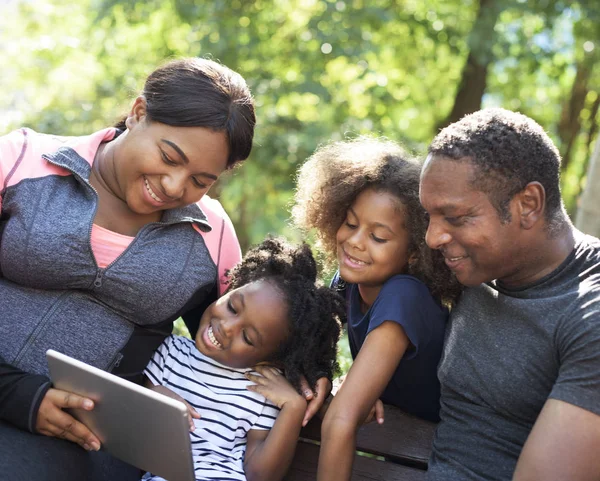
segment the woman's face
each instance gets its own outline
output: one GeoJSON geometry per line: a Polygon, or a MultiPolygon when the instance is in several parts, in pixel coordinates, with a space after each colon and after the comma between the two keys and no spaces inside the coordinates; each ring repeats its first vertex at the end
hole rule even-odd
{"type": "Polygon", "coordinates": [[[197,349],[208,357],[224,365],[236,368],[251,368],[258,363],[270,360],[288,336],[289,326],[287,318],[287,305],[281,293],[269,282],[262,280],[247,284],[224,295],[206,309],[201,318],[195,341],[197,349]]]}
{"type": "Polygon", "coordinates": [[[200,200],[226,168],[229,153],[226,133],[202,127],[176,127],[149,120],[146,111],[146,102],[140,96],[135,102],[131,112],[126,121],[127,130],[118,140],[113,149],[106,152],[106,160],[114,166],[115,195],[127,203],[130,210],[141,215],[146,215],[163,210],[190,205],[200,200]]]}

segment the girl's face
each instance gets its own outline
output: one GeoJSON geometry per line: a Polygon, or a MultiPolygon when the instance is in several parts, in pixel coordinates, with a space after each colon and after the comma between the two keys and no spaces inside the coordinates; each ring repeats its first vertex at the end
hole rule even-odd
{"type": "Polygon", "coordinates": [[[228,155],[228,146],[226,134],[202,127],[176,127],[148,120],[145,101],[141,97],[136,100],[126,123],[128,129],[116,142],[112,152],[107,151],[106,156],[114,164],[114,176],[116,183],[115,194],[127,203],[130,210],[138,214],[146,215],[173,208],[186,206],[197,202],[206,193],[226,167],[228,155]]]}
{"type": "Polygon", "coordinates": [[[406,228],[406,217],[404,205],[394,196],[386,192],[379,192],[372,189],[367,189],[359,194],[347,212],[346,218],[337,232],[337,252],[340,275],[347,282],[358,284],[362,287],[375,289],[377,294],[381,287],[391,276],[405,272],[409,258],[409,234],[406,228]]]}
{"type": "Polygon", "coordinates": [[[205,355],[224,365],[236,368],[249,368],[260,362],[268,361],[277,351],[288,335],[287,306],[281,293],[266,280],[253,282],[227,293],[208,307],[202,316],[195,341],[197,348],[205,355]]]}

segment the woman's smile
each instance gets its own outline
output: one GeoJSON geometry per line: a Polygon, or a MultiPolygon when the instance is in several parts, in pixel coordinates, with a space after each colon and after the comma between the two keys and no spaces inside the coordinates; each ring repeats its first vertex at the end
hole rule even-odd
{"type": "Polygon", "coordinates": [[[166,199],[161,198],[152,188],[147,178],[145,176],[144,179],[144,183],[146,190],[151,198],[155,201],[156,205],[161,206],[166,202],[166,199]]]}

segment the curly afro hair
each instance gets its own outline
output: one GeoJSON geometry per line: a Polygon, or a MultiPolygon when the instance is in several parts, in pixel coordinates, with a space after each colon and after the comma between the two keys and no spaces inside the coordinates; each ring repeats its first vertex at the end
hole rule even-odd
{"type": "Polygon", "coordinates": [[[323,251],[330,263],[335,263],[337,251],[336,233],[346,218],[348,210],[362,191],[371,188],[378,192],[385,192],[397,198],[404,208],[409,236],[409,254],[416,254],[416,261],[409,264],[407,273],[421,279],[428,287],[432,295],[447,305],[452,305],[460,294],[461,287],[444,263],[441,253],[429,249],[425,242],[425,235],[428,225],[428,218],[419,201],[419,183],[421,163],[409,157],[397,143],[385,139],[363,136],[352,140],[333,142],[320,147],[302,166],[297,177],[297,189],[292,214],[295,224],[303,230],[316,229],[317,244],[323,251]]]}
{"type": "Polygon", "coordinates": [[[552,141],[540,125],[530,118],[522,114],[499,108],[481,110],[466,116],[442,130],[434,139],[428,149],[431,156],[442,157],[457,161],[471,161],[477,168],[470,185],[486,194],[503,222],[510,222],[509,201],[530,182],[537,181],[543,186],[546,194],[546,221],[549,231],[554,231],[561,226],[565,217],[560,188],[560,154],[552,141]]]}
{"type": "Polygon", "coordinates": [[[338,293],[317,283],[317,266],[309,246],[305,244],[294,246],[279,238],[268,238],[257,246],[249,250],[241,262],[228,273],[229,285],[228,290],[236,289],[244,285],[261,280],[268,282],[281,293],[288,307],[289,334],[272,358],[264,361],[274,362],[282,367],[287,378],[296,388],[300,389],[300,379],[303,374],[310,386],[315,387],[317,380],[321,377],[332,379],[338,368],[336,360],[337,346],[342,322],[345,322],[345,301],[338,293]]]}

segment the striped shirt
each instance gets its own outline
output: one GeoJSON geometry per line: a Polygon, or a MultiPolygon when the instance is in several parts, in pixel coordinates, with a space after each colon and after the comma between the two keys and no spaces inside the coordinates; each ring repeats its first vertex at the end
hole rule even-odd
{"type": "MultiPolygon", "coordinates": [[[[278,414],[278,409],[261,395],[247,390],[246,386],[253,383],[243,375],[252,369],[236,369],[225,366],[203,355],[196,347],[193,341],[183,337],[170,335],[156,351],[146,369],[144,374],[156,385],[163,385],[180,395],[200,413],[201,419],[194,419],[195,431],[190,432],[195,474],[197,480],[246,480],[243,464],[247,438],[247,433],[250,429],[263,430],[270,430],[278,414]]],[[[151,479],[155,481],[159,478],[146,475],[144,479],[151,479]]]]}

